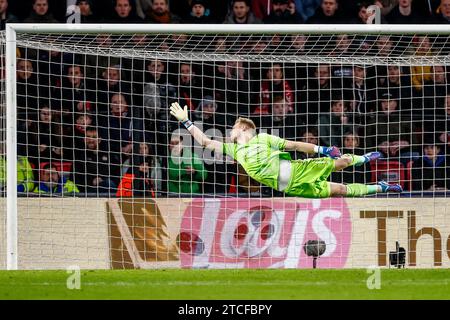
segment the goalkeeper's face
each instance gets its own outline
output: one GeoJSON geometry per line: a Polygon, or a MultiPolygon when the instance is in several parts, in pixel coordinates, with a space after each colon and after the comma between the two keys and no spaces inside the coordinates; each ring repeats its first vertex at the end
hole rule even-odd
{"type": "Polygon", "coordinates": [[[255,134],[255,130],[244,124],[236,124],[231,131],[230,136],[231,141],[235,143],[245,143],[249,141],[255,134]]]}

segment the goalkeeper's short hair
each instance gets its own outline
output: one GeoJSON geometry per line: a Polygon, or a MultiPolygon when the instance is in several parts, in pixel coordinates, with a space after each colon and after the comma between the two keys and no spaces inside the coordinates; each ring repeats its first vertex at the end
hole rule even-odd
{"type": "Polygon", "coordinates": [[[256,130],[256,126],[254,122],[250,119],[241,117],[239,117],[235,122],[234,126],[238,125],[236,124],[241,124],[245,125],[254,130],[256,130]]]}

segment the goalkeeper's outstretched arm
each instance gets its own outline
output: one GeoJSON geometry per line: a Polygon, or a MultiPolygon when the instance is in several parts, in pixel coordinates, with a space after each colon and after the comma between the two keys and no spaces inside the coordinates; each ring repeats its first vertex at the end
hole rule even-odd
{"type": "Polygon", "coordinates": [[[182,109],[178,102],[176,102],[171,104],[170,109],[170,113],[179,121],[184,125],[194,138],[200,145],[208,149],[218,152],[223,153],[223,143],[219,141],[213,140],[209,138],[198,128],[190,121],[188,117],[187,106],[182,109]]]}
{"type": "Polygon", "coordinates": [[[338,148],[334,146],[330,147],[324,147],[309,143],[292,141],[286,140],[285,149],[285,150],[290,151],[297,151],[306,153],[310,154],[317,153],[325,155],[334,159],[338,158],[342,155],[341,154],[338,148]]]}

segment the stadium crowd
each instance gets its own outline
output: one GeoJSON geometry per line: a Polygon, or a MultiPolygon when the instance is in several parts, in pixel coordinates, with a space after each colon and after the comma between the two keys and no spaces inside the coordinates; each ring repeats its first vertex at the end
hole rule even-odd
{"type": "Polygon", "coordinates": [[[359,1],[347,0],[225,0],[218,1],[208,0],[71,0],[66,1],[56,0],[0,0],[0,12],[2,29],[7,22],[41,23],[71,22],[88,23],[229,23],[233,24],[252,23],[278,24],[283,23],[323,23],[328,24],[351,23],[366,23],[368,16],[367,8],[373,4],[380,7],[382,15],[382,22],[392,24],[450,23],[450,2],[446,0],[366,0],[359,1]],[[75,19],[74,12],[79,12],[79,16],[75,19]]]}
{"type": "MultiPolygon", "coordinates": [[[[362,154],[368,151],[379,150],[395,170],[401,167],[401,179],[406,190],[419,191],[447,190],[450,173],[447,154],[450,143],[447,127],[450,117],[450,96],[448,68],[444,65],[422,66],[347,64],[268,63],[235,61],[217,62],[177,61],[65,53],[40,49],[19,48],[17,53],[18,191],[25,193],[58,194],[69,193],[106,194],[118,196],[154,196],[158,194],[231,194],[235,193],[277,195],[276,191],[266,189],[248,178],[235,163],[196,152],[180,129],[180,125],[169,116],[168,106],[176,100],[189,107],[191,117],[205,132],[223,137],[238,116],[250,117],[260,129],[287,139],[295,139],[322,145],[337,145],[346,153],[362,154]]],[[[367,8],[374,3],[381,8],[383,23],[450,23],[450,0],[431,1],[405,0],[393,1],[273,0],[268,8],[267,1],[249,0],[214,1],[194,0],[76,0],[80,15],[76,19],[63,1],[40,0],[28,1],[0,0],[1,27],[10,22],[40,23],[57,22],[105,23],[262,23],[270,24],[291,23],[367,23],[367,8]]],[[[300,35],[281,39],[276,37],[259,39],[254,49],[259,52],[288,46],[301,50],[309,45],[307,37],[300,35]]],[[[331,180],[337,182],[369,182],[374,179],[369,168],[351,168],[333,174],[331,180]]],[[[336,56],[350,52],[359,38],[341,35],[328,38],[336,56]]],[[[389,56],[400,40],[381,35],[370,50],[374,55],[389,56]]],[[[432,40],[425,36],[411,37],[413,55],[430,55],[434,49],[432,40]]],[[[6,160],[3,155],[0,159],[0,184],[5,185],[6,160]]],[[[106,35],[99,35],[94,39],[98,45],[107,44],[112,40],[106,35]]],[[[136,44],[147,43],[149,36],[135,36],[130,40],[136,44]]],[[[230,44],[219,40],[215,44],[216,51],[230,44]]],[[[302,159],[307,155],[293,154],[293,158],[302,159]]]]}

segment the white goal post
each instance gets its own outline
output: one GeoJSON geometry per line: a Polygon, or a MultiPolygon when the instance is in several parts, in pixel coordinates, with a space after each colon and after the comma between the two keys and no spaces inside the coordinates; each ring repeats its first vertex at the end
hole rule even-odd
{"type": "MultiPolygon", "coordinates": [[[[323,35],[352,34],[364,37],[387,35],[399,36],[428,35],[450,37],[450,25],[297,25],[232,25],[218,24],[208,25],[174,24],[131,25],[97,24],[7,24],[5,36],[6,41],[5,62],[6,85],[6,154],[8,159],[17,159],[17,118],[16,114],[17,106],[16,52],[19,40],[25,46],[35,47],[39,48],[39,42],[47,35],[57,34],[62,36],[78,34],[82,36],[105,33],[115,35],[145,34],[149,35],[166,34],[164,35],[179,34],[198,35],[199,42],[203,36],[222,34],[251,36],[264,35],[323,35]],[[19,35],[33,34],[37,36],[18,40],[19,35]]],[[[390,61],[400,65],[437,65],[435,64],[450,66],[450,56],[444,50],[436,56],[404,56],[400,55],[387,57],[349,55],[351,56],[331,56],[321,55],[326,49],[311,52],[319,55],[313,56],[309,54],[295,56],[291,55],[288,47],[285,55],[281,54],[281,61],[290,61],[294,58],[298,61],[327,63],[329,64],[349,62],[370,63],[374,65],[386,63],[390,61]]],[[[18,257],[20,253],[18,249],[18,193],[16,188],[9,187],[6,193],[6,267],[9,271],[18,269],[18,257]]],[[[208,59],[211,55],[214,59],[225,61],[231,57],[229,53],[209,52],[200,46],[197,53],[195,44],[188,53],[176,52],[177,48],[164,54],[177,60],[181,60],[185,57],[190,60],[201,59],[208,59]]],[[[7,161],[7,186],[17,186],[17,161],[7,161]]],[[[134,48],[124,49],[116,48],[118,56],[124,56],[134,48]]],[[[270,51],[266,56],[254,57],[263,61],[270,61],[270,51]]],[[[76,50],[76,44],[69,44],[72,50],[76,50]]],[[[79,46],[87,45],[81,40],[79,46]]],[[[52,43],[48,43],[48,47],[52,48],[52,43]]],[[[450,45],[447,39],[446,45],[450,45]]],[[[147,48],[137,54],[144,52],[147,48]]],[[[246,55],[245,51],[240,53],[246,55]]]]}

